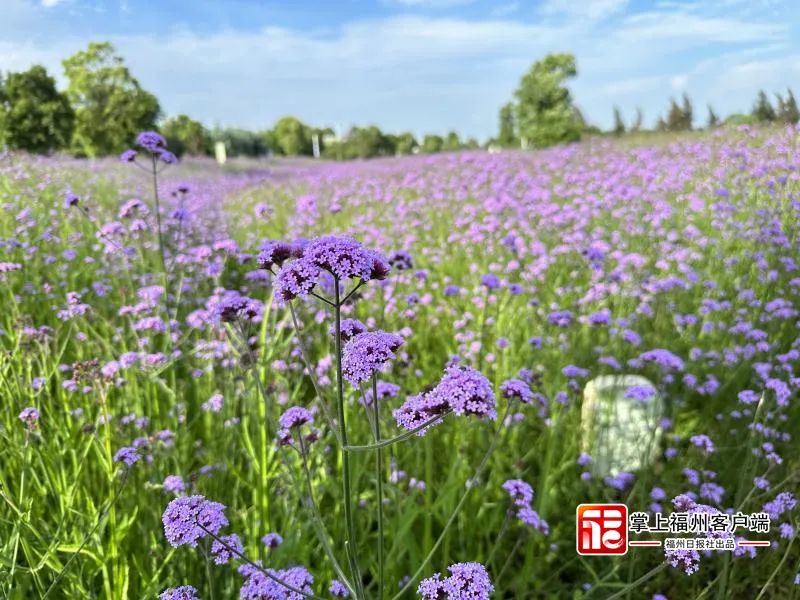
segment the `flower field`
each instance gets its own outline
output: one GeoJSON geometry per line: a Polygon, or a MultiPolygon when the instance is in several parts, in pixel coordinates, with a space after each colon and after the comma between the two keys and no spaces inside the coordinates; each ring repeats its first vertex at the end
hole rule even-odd
{"type": "Polygon", "coordinates": [[[800,155],[797,129],[740,128],[637,144],[597,140],[535,152],[468,152],[345,163],[251,162],[224,169],[203,159],[177,164],[158,134],[142,134],[120,162],[0,155],[0,576],[0,598],[282,599],[351,597],[367,599],[556,598],[791,598],[800,596],[798,401],[800,385],[800,155]],[[604,502],[625,503],[632,512],[767,513],[770,530],[749,536],[771,542],[765,547],[738,546],[732,551],[632,547],[624,557],[582,556],[576,552],[576,506],[604,502]],[[660,407],[652,456],[636,468],[602,471],[601,446],[586,449],[583,387],[595,377],[642,375],[652,384],[626,390],[628,404],[660,407]]]}

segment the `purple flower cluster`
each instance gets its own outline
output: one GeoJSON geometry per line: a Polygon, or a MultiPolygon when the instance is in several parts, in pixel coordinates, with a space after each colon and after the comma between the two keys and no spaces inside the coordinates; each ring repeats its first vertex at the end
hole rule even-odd
{"type": "Polygon", "coordinates": [[[349,340],[344,347],[342,357],[342,368],[344,378],[354,386],[368,380],[382,368],[386,363],[395,358],[395,352],[404,342],[403,337],[397,334],[380,331],[359,333],[349,340]]]}
{"type": "MultiPolygon", "coordinates": [[[[177,159],[173,153],[167,150],[167,143],[164,137],[156,132],[150,131],[143,131],[137,135],[136,141],[136,145],[148,152],[154,157],[166,164],[173,164],[177,162],[177,159]]],[[[119,157],[121,162],[134,162],[138,154],[136,150],[132,149],[127,149],[119,157]]]]}
{"type": "Polygon", "coordinates": [[[128,467],[132,466],[142,458],[141,454],[134,447],[123,447],[117,451],[113,458],[114,462],[119,462],[124,463],[128,467]]]}
{"type": "Polygon", "coordinates": [[[443,579],[439,573],[422,581],[416,591],[422,600],[488,600],[495,589],[485,568],[481,563],[469,562],[467,563],[456,563],[447,568],[451,575],[443,579]]]}
{"type": "Polygon", "coordinates": [[[361,243],[349,237],[325,236],[312,240],[301,251],[298,247],[293,254],[300,258],[283,266],[279,272],[276,281],[276,287],[281,297],[285,300],[307,295],[315,286],[322,272],[328,272],[341,282],[352,278],[364,281],[384,279],[388,275],[390,268],[388,261],[378,253],[363,247],[361,243]]]}
{"type": "MultiPolygon", "coordinates": [[[[472,368],[454,365],[447,368],[441,381],[431,391],[407,398],[401,407],[394,411],[395,420],[399,426],[411,431],[437,416],[450,412],[460,415],[471,415],[492,419],[496,419],[495,398],[491,385],[484,375],[472,368]]],[[[418,435],[424,435],[427,428],[418,431],[418,435]]]]}
{"type": "MultiPolygon", "coordinates": [[[[356,319],[348,318],[340,320],[340,333],[342,342],[345,343],[357,335],[367,331],[367,327],[360,321],[356,319]]],[[[332,323],[329,329],[329,333],[331,336],[335,336],[335,323],[332,323]]]]}
{"type": "Polygon", "coordinates": [[[190,585],[185,585],[174,588],[167,589],[160,593],[159,600],[200,600],[196,588],[190,585]]]}
{"type": "Polygon", "coordinates": [[[234,533],[226,536],[221,536],[218,540],[214,540],[211,547],[211,554],[214,559],[214,563],[218,565],[226,564],[232,560],[237,558],[244,553],[243,545],[238,535],[234,533]]]}
{"type": "Polygon", "coordinates": [[[30,430],[34,429],[37,425],[40,416],[38,410],[33,407],[27,407],[22,410],[18,416],[19,420],[23,422],[28,428],[30,430]]]}
{"type": "Polygon", "coordinates": [[[525,404],[530,404],[533,399],[533,394],[528,383],[520,379],[509,379],[501,384],[501,392],[504,398],[510,400],[515,399],[525,404]]]}
{"type": "Polygon", "coordinates": [[[293,433],[292,430],[298,430],[304,425],[312,424],[314,420],[314,416],[309,410],[302,407],[295,406],[289,408],[280,416],[279,421],[280,429],[278,432],[278,440],[281,445],[286,445],[294,443],[293,433]]]}
{"type": "Polygon", "coordinates": [[[220,503],[209,501],[201,495],[178,497],[169,503],[162,516],[162,521],[167,540],[174,547],[185,545],[196,547],[199,540],[207,536],[209,531],[216,536],[220,529],[228,525],[228,520],[224,513],[225,507],[220,503]]]}
{"type": "Polygon", "coordinates": [[[534,496],[534,492],[532,487],[524,481],[517,479],[512,479],[505,482],[502,487],[509,495],[512,502],[511,513],[517,517],[521,523],[541,532],[546,535],[549,533],[549,526],[547,522],[541,518],[531,505],[534,496]]]}
{"type": "MultiPolygon", "coordinates": [[[[239,573],[245,577],[245,582],[240,589],[240,599],[245,600],[304,600],[304,595],[294,591],[263,573],[258,569],[249,564],[244,564],[238,569],[239,573]]],[[[302,565],[285,569],[274,570],[270,568],[266,569],[273,577],[306,594],[313,594],[312,586],[314,582],[314,578],[302,565]]]]}

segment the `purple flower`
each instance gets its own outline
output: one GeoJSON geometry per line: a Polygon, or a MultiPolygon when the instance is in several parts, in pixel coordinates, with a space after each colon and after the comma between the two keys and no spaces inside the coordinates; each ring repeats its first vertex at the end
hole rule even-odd
{"type": "MultiPolygon", "coordinates": [[[[250,564],[240,566],[239,572],[247,579],[240,590],[240,600],[304,600],[304,596],[291,590],[277,581],[273,580],[250,564]]],[[[266,569],[272,576],[307,594],[313,594],[312,586],[314,582],[313,576],[302,566],[298,566],[287,569],[276,570],[272,569],[266,569]]]]}
{"type": "Polygon", "coordinates": [[[533,394],[528,384],[520,379],[509,379],[501,384],[501,392],[504,398],[509,400],[516,399],[525,404],[530,404],[533,398],[533,394]]]}
{"type": "MultiPolygon", "coordinates": [[[[377,391],[377,396],[379,400],[383,400],[396,397],[400,390],[400,386],[395,384],[379,380],[376,385],[377,391]]],[[[373,400],[372,396],[374,391],[370,387],[365,394],[365,406],[371,406],[373,400]]]]}
{"type": "Polygon", "coordinates": [[[113,458],[114,462],[121,462],[130,467],[132,466],[142,458],[138,451],[132,447],[124,447],[117,451],[113,458]]]}
{"type": "Polygon", "coordinates": [[[143,131],[137,135],[136,144],[152,153],[159,153],[162,149],[166,148],[166,141],[163,136],[162,136],[156,132],[150,131],[143,131]]]}
{"type": "Polygon", "coordinates": [[[312,290],[321,272],[320,268],[310,261],[301,258],[288,264],[283,266],[278,273],[276,279],[276,289],[281,298],[288,301],[298,296],[305,296],[312,290]]]}
{"type": "Polygon", "coordinates": [[[215,306],[215,314],[221,321],[231,323],[240,319],[253,322],[260,322],[263,314],[263,304],[256,300],[242,295],[235,291],[227,291],[215,306]]]}
{"type": "Polygon", "coordinates": [[[366,381],[383,367],[386,363],[395,358],[395,351],[403,344],[404,340],[400,335],[381,331],[360,333],[347,342],[343,350],[342,363],[343,377],[354,386],[358,386],[362,382],[366,381]]]}
{"type": "Polygon", "coordinates": [[[162,516],[162,521],[167,540],[174,548],[187,544],[193,548],[197,546],[197,542],[208,535],[206,529],[216,536],[221,528],[228,525],[228,520],[224,513],[225,507],[220,503],[209,501],[199,495],[176,498],[169,503],[162,516]]]}
{"type": "MultiPolygon", "coordinates": [[[[345,343],[357,335],[367,331],[367,327],[360,321],[356,319],[348,318],[340,320],[340,333],[342,342],[345,343]]],[[[332,323],[329,329],[329,334],[333,336],[335,335],[335,323],[332,323]]]]}
{"type": "Polygon", "coordinates": [[[514,503],[519,506],[528,506],[533,499],[534,495],[534,491],[532,487],[522,480],[516,479],[506,480],[502,487],[509,495],[514,503]]]}
{"type": "Polygon", "coordinates": [[[333,580],[329,587],[329,592],[332,596],[340,598],[345,598],[349,597],[349,592],[346,586],[341,582],[337,580],[333,580]]]}
{"type": "Polygon", "coordinates": [[[215,393],[205,402],[201,406],[202,410],[209,412],[213,412],[217,413],[221,411],[223,406],[224,400],[223,395],[219,393],[215,393]]]}
{"type": "Polygon", "coordinates": [[[668,563],[674,568],[682,569],[688,576],[698,571],[699,567],[700,555],[696,550],[678,549],[665,549],[665,555],[668,563]]]}
{"type": "Polygon", "coordinates": [[[363,281],[385,278],[390,268],[386,259],[374,252],[363,247],[361,243],[349,237],[323,236],[313,240],[305,247],[302,260],[306,261],[320,269],[330,273],[342,281],[352,278],[357,278],[363,281]]]}
{"type": "Polygon", "coordinates": [[[703,450],[707,454],[711,454],[715,452],[715,447],[711,439],[705,433],[700,435],[695,435],[690,438],[690,443],[695,446],[703,450]]]}
{"type": "Polygon", "coordinates": [[[643,353],[639,357],[640,360],[646,363],[654,363],[666,370],[684,371],[684,364],[683,360],[668,350],[662,349],[654,349],[643,353]]]}
{"type": "Polygon", "coordinates": [[[313,414],[308,410],[302,407],[295,406],[289,408],[280,416],[279,421],[281,428],[286,429],[297,428],[308,423],[313,423],[314,419],[313,414]]]}
{"type": "Polygon", "coordinates": [[[78,205],[80,200],[79,196],[69,191],[64,194],[64,207],[67,209],[78,205]]]}
{"type": "Polygon", "coordinates": [[[20,412],[18,416],[19,420],[23,422],[28,428],[30,430],[34,429],[37,425],[40,415],[37,409],[33,407],[26,407],[20,412]]]}
{"type": "Polygon", "coordinates": [[[457,563],[448,567],[451,576],[444,579],[438,574],[422,581],[419,586],[417,592],[422,600],[489,600],[494,588],[484,566],[479,563],[472,562],[468,563],[457,563]]]}
{"type": "MultiPolygon", "coordinates": [[[[439,384],[429,392],[408,398],[401,407],[394,412],[394,416],[399,426],[411,431],[437,415],[450,411],[458,415],[472,415],[496,419],[495,398],[491,384],[481,373],[470,367],[461,367],[453,365],[446,369],[445,374],[439,384]]],[[[417,433],[424,436],[425,428],[417,433]]]]}
{"type": "Polygon", "coordinates": [[[281,535],[277,533],[268,533],[261,538],[262,543],[269,549],[273,549],[278,547],[283,543],[283,539],[281,535]]]}
{"type": "Polygon", "coordinates": [[[218,565],[226,564],[244,553],[243,545],[238,535],[234,533],[226,536],[221,536],[218,540],[214,540],[211,547],[211,553],[214,558],[214,563],[218,565]]]}
{"type": "Polygon", "coordinates": [[[772,521],[777,520],[783,513],[794,509],[797,505],[797,501],[791,492],[781,492],[771,501],[764,504],[763,507],[763,511],[767,513],[772,521]]]}
{"type": "Polygon", "coordinates": [[[129,162],[134,162],[138,153],[135,149],[127,149],[120,154],[119,159],[122,162],[131,163],[129,162]]]}
{"type": "Polygon", "coordinates": [[[273,266],[281,267],[285,261],[292,257],[293,251],[293,246],[289,243],[280,241],[268,240],[262,244],[261,249],[257,257],[258,268],[272,271],[273,266]]]}
{"type": "Polygon", "coordinates": [[[185,482],[181,476],[177,475],[168,475],[164,480],[162,485],[165,492],[179,494],[185,492],[186,488],[185,482]]]}
{"type": "Polygon", "coordinates": [[[190,585],[186,585],[174,588],[169,588],[160,593],[159,600],[200,600],[196,588],[190,585]]]}
{"type": "Polygon", "coordinates": [[[404,250],[398,250],[391,254],[388,260],[389,265],[398,271],[409,270],[413,267],[413,262],[410,253],[404,250]]]}
{"type": "Polygon", "coordinates": [[[500,288],[500,282],[497,276],[493,274],[489,273],[482,276],[481,279],[481,285],[485,287],[489,290],[495,290],[500,288]]]}

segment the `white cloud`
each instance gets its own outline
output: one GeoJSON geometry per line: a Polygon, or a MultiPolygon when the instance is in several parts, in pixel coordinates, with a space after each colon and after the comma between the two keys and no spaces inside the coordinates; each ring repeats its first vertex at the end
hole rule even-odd
{"type": "Polygon", "coordinates": [[[64,2],[66,0],[41,0],[41,5],[45,7],[53,7],[64,2]]]}
{"type": "MultiPolygon", "coordinates": [[[[551,18],[533,24],[496,16],[483,21],[403,15],[353,22],[321,32],[272,26],[252,31],[222,30],[207,35],[180,28],[169,33],[106,36],[114,42],[144,86],[156,93],[169,115],[184,112],[207,122],[265,128],[286,113],[314,123],[347,126],[352,123],[375,123],[390,130],[443,131],[455,128],[466,135],[485,137],[495,132],[498,108],[510,97],[520,77],[533,61],[550,51],[573,51],[578,58],[579,76],[570,86],[588,119],[608,126],[613,103],[629,113],[641,105],[650,116],[662,111],[670,95],[685,88],[698,102],[712,102],[720,111],[747,109],[758,87],[778,90],[797,78],[797,72],[780,62],[793,38],[783,21],[764,22],[670,8],[622,17],[623,0],[603,0],[592,14],[595,23],[562,18],[571,4],[550,0],[551,18]]],[[[0,69],[22,69],[37,61],[60,75],[60,60],[86,45],[88,39],[56,35],[47,41],[14,40],[14,22],[30,28],[42,9],[16,0],[9,0],[18,10],[10,22],[0,23],[0,69]]]]}

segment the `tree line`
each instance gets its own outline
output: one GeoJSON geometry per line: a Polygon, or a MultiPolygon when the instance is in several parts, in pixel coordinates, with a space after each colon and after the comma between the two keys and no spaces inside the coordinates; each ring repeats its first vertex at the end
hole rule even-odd
{"type": "Polygon", "coordinates": [[[55,79],[39,64],[26,71],[0,75],[0,146],[36,153],[68,152],[78,156],[96,157],[115,154],[124,150],[139,131],[156,129],[167,139],[170,149],[177,155],[212,155],[217,142],[223,142],[229,155],[258,156],[269,154],[288,156],[311,156],[316,148],[320,156],[335,159],[347,159],[417,153],[430,153],[479,148],[476,139],[462,140],[454,130],[444,136],[429,134],[418,140],[411,132],[396,134],[383,132],[377,126],[353,127],[343,136],[337,136],[332,129],[309,126],[293,116],[282,117],[270,130],[254,131],[236,128],[208,127],[184,114],[162,119],[162,110],[156,97],[142,87],[111,43],[93,43],[62,62],[68,84],[65,91],[58,90],[55,79]]]}
{"type": "MultiPolygon", "coordinates": [[[[489,143],[508,148],[544,147],[559,143],[575,142],[585,135],[620,135],[645,131],[643,110],[637,109],[631,123],[626,123],[619,107],[613,107],[613,127],[607,132],[587,123],[573,101],[566,82],[578,75],[575,57],[569,53],[549,54],[535,63],[522,77],[512,100],[500,108],[498,135],[489,143]]],[[[786,94],[776,93],[774,106],[764,90],[759,92],[750,113],[730,115],[723,121],[709,104],[705,128],[712,128],[725,124],[794,124],[800,121],[800,114],[792,89],[787,89],[786,94]]],[[[652,130],[666,132],[689,131],[695,129],[695,111],[688,94],[684,93],[680,101],[671,98],[665,115],[659,116],[652,130]]]]}
{"type": "MultiPolygon", "coordinates": [[[[66,90],[58,90],[55,79],[41,66],[0,76],[0,146],[36,153],[68,152],[78,156],[104,156],[122,152],[140,130],[160,130],[176,155],[212,155],[216,144],[222,141],[229,155],[258,156],[269,154],[288,156],[319,156],[339,160],[496,147],[515,148],[539,148],[576,141],[587,135],[620,135],[644,131],[642,110],[638,109],[632,121],[627,124],[619,108],[614,107],[612,130],[606,132],[586,123],[566,84],[578,74],[575,57],[568,53],[549,54],[535,63],[523,75],[511,101],[500,107],[498,135],[481,145],[474,137],[463,141],[455,130],[443,136],[428,133],[419,140],[411,133],[389,134],[374,126],[354,126],[342,136],[330,129],[311,126],[290,115],[282,118],[270,129],[259,131],[218,127],[210,128],[184,114],[164,119],[157,97],[143,88],[110,42],[93,43],[62,62],[68,84],[66,90]]],[[[776,94],[774,105],[764,91],[760,91],[749,114],[733,114],[723,121],[709,105],[706,128],[728,123],[797,123],[800,116],[795,98],[790,88],[785,95],[776,94]]],[[[655,124],[656,131],[686,131],[694,129],[695,110],[687,93],[679,101],[672,99],[666,112],[655,124]]]]}

